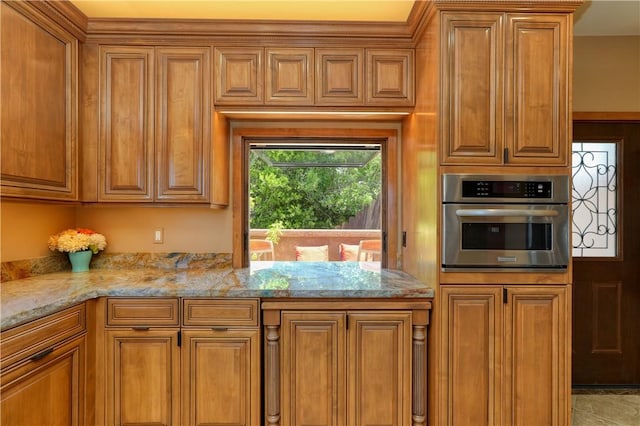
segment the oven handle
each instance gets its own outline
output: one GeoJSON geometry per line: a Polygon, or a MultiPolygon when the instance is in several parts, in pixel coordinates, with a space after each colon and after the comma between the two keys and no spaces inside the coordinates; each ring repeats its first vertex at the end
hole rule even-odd
{"type": "Polygon", "coordinates": [[[515,209],[456,209],[456,215],[460,217],[554,217],[559,215],[559,212],[555,210],[537,210],[515,209]]]}

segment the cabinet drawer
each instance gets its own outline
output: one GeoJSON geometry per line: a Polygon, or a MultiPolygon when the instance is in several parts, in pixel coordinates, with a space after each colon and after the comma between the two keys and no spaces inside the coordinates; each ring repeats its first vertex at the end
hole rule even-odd
{"type": "Polygon", "coordinates": [[[179,303],[177,298],[109,298],[107,301],[107,326],[179,326],[179,303]]]}
{"type": "Polygon", "coordinates": [[[3,369],[10,364],[53,347],[59,343],[86,331],[86,316],[84,303],[6,331],[1,334],[0,341],[0,351],[2,358],[0,365],[3,369]]]}
{"type": "Polygon", "coordinates": [[[259,322],[258,299],[185,299],[183,307],[183,325],[188,326],[210,326],[214,325],[231,327],[236,326],[258,326],[259,322]]]}

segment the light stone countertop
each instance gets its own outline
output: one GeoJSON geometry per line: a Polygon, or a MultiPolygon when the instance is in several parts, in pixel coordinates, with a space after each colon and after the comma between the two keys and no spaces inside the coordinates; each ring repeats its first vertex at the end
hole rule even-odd
{"type": "Polygon", "coordinates": [[[251,267],[242,269],[128,269],[96,269],[83,273],[61,272],[36,276],[2,283],[0,287],[0,329],[4,330],[44,316],[93,298],[104,296],[152,297],[176,297],[327,298],[432,298],[434,294],[433,288],[405,273],[397,270],[380,269],[377,263],[357,262],[252,262],[251,267]]]}

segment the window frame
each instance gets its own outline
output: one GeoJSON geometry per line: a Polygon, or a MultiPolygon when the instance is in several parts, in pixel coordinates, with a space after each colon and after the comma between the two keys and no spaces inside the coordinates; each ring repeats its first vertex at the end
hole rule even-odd
{"type": "Polygon", "coordinates": [[[377,143],[381,145],[382,159],[382,229],[383,239],[387,241],[383,251],[381,263],[382,268],[396,269],[398,262],[399,209],[398,172],[398,130],[394,128],[350,128],[343,125],[333,125],[325,122],[322,127],[293,127],[283,123],[276,127],[269,123],[263,123],[250,127],[232,126],[231,133],[233,178],[232,189],[233,229],[233,245],[232,264],[233,268],[249,267],[248,239],[249,227],[249,209],[248,200],[249,178],[249,158],[250,144],[262,140],[273,140],[277,138],[293,141],[297,139],[323,141],[337,141],[347,144],[377,143]]]}

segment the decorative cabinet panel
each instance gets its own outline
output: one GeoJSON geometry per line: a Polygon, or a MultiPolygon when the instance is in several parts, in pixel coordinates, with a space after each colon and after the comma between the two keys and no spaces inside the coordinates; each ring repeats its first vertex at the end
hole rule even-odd
{"type": "Polygon", "coordinates": [[[106,331],[107,345],[106,367],[107,389],[107,425],[141,425],[145,424],[168,425],[179,424],[180,404],[180,348],[178,344],[179,328],[153,329],[143,326],[138,326],[127,329],[111,330],[106,331]]]}
{"type": "Polygon", "coordinates": [[[442,136],[442,164],[567,165],[569,146],[568,94],[571,85],[567,66],[570,53],[569,15],[565,14],[525,14],[458,12],[443,12],[441,16],[442,110],[441,132],[442,136]]]}
{"type": "Polygon", "coordinates": [[[364,105],[364,92],[363,87],[364,79],[364,49],[316,48],[315,52],[316,72],[315,105],[364,105]]]}
{"type": "Polygon", "coordinates": [[[440,409],[444,425],[482,425],[529,424],[570,425],[569,403],[570,393],[570,381],[568,371],[570,365],[568,288],[557,286],[538,287],[526,286],[451,286],[442,287],[441,328],[444,343],[440,357],[442,399],[440,409]]]}
{"type": "Polygon", "coordinates": [[[159,201],[206,202],[209,198],[209,186],[211,147],[210,85],[211,77],[209,48],[165,48],[158,48],[156,53],[157,61],[156,144],[156,166],[157,174],[155,199],[159,201]]]}
{"type": "Polygon", "coordinates": [[[402,310],[401,306],[408,307],[403,301],[392,305],[399,310],[376,309],[372,303],[369,310],[354,309],[359,302],[262,302],[265,337],[265,417],[267,425],[357,425],[361,426],[423,424],[426,420],[426,328],[430,303],[412,301],[410,310],[402,310]]]}
{"type": "Polygon", "coordinates": [[[240,105],[259,104],[264,103],[264,49],[248,47],[216,47],[214,51],[215,63],[215,104],[230,105],[236,104],[240,105]]]}
{"type": "Polygon", "coordinates": [[[414,80],[414,49],[398,49],[388,50],[366,49],[366,56],[367,83],[366,92],[366,105],[409,106],[413,106],[415,97],[414,80]]]}
{"type": "Polygon", "coordinates": [[[222,424],[251,426],[260,424],[260,348],[259,329],[243,330],[218,327],[211,330],[183,330],[182,375],[182,425],[203,425],[222,424]]]}
{"type": "Polygon", "coordinates": [[[0,109],[1,183],[0,190],[1,196],[57,200],[78,200],[77,128],[78,42],[76,38],[36,10],[27,2],[1,2],[0,7],[0,37],[3,41],[0,56],[0,90],[3,94],[0,109]]]}
{"type": "Polygon", "coordinates": [[[568,94],[571,81],[568,66],[571,51],[569,27],[569,15],[531,15],[509,14],[506,21],[507,40],[506,51],[506,78],[505,143],[509,150],[507,161],[514,164],[566,165],[569,157],[570,148],[570,98],[568,94]]]}
{"type": "Polygon", "coordinates": [[[266,87],[265,104],[313,105],[314,99],[314,48],[290,48],[286,49],[266,48],[266,55],[267,60],[266,69],[266,87]]]}
{"type": "Polygon", "coordinates": [[[100,46],[100,85],[101,113],[98,161],[98,201],[153,201],[154,155],[154,48],[145,47],[100,46]]]}
{"type": "Polygon", "coordinates": [[[72,425],[83,425],[85,421],[85,388],[86,324],[85,305],[81,304],[31,322],[3,331],[0,340],[2,357],[0,377],[0,424],[9,426],[38,425],[50,424],[53,418],[57,424],[72,425]]]}
{"type": "Polygon", "coordinates": [[[101,83],[100,88],[101,109],[98,186],[98,201],[115,201],[205,203],[209,200],[211,169],[210,48],[167,47],[163,48],[116,46],[100,46],[101,83]]]}

